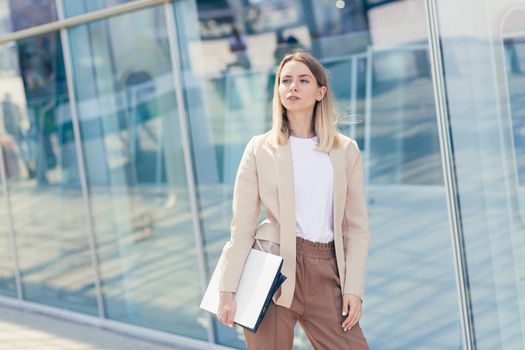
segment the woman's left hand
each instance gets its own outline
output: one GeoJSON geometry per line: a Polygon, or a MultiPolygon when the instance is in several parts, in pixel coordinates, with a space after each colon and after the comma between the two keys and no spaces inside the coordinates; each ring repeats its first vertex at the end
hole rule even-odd
{"type": "Polygon", "coordinates": [[[358,322],[361,315],[362,304],[361,300],[357,295],[351,294],[343,294],[343,302],[342,315],[344,316],[348,315],[342,324],[342,327],[345,332],[354,326],[358,322]]]}

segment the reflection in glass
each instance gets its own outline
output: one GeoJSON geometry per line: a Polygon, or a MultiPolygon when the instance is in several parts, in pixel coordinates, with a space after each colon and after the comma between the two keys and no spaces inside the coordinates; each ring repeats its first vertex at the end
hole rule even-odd
{"type": "Polygon", "coordinates": [[[91,0],[58,0],[63,2],[64,12],[65,17],[71,17],[94,11],[100,10],[102,9],[120,4],[135,1],[133,0],[99,0],[95,1],[91,0]]]}
{"type": "MultiPolygon", "coordinates": [[[[0,181],[0,223],[2,223],[0,226],[0,294],[12,297],[16,297],[16,287],[14,273],[14,266],[12,246],[9,236],[8,214],[5,209],[4,200],[5,200],[2,183],[0,181]]],[[[2,129],[2,125],[0,125],[0,152],[2,152],[0,159],[7,159],[14,156],[8,148],[4,145],[6,142],[5,133],[2,129]]],[[[4,160],[2,165],[0,161],[0,166],[4,165],[4,170],[8,164],[13,162],[9,160],[4,160]]],[[[0,121],[4,118],[1,115],[0,121]]]]}
{"type": "Polygon", "coordinates": [[[70,34],[74,77],[82,140],[86,163],[106,312],[108,318],[206,340],[207,317],[199,308],[200,297],[199,275],[180,131],[178,120],[175,89],[163,6],[134,12],[72,28],[70,34]],[[129,31],[139,23],[141,30],[129,31]]]}
{"type": "Polygon", "coordinates": [[[41,0],[37,1],[31,0],[3,0],[0,6],[0,35],[18,31],[32,27],[48,23],[57,20],[55,4],[55,0],[41,0]]]}
{"type": "MultiPolygon", "coordinates": [[[[372,239],[367,275],[366,299],[361,324],[372,348],[385,349],[416,349],[427,347],[456,350],[461,343],[453,260],[442,174],[434,100],[428,57],[424,1],[310,1],[250,2],[234,7],[228,1],[198,1],[175,2],[180,45],[182,49],[183,73],[195,164],[195,177],[209,273],[215,267],[222,248],[229,235],[232,190],[236,170],[244,148],[250,137],[269,130],[271,123],[271,102],[276,65],[288,51],[299,48],[312,52],[329,69],[341,121],[341,131],[357,140],[364,155],[372,239]]],[[[216,323],[216,338],[220,344],[242,348],[244,344],[242,334],[216,323]]],[[[311,348],[300,327],[296,327],[295,349],[311,348]]]]}
{"type": "Polygon", "coordinates": [[[510,98],[510,109],[511,107],[513,138],[517,165],[517,172],[520,188],[525,188],[525,107],[523,98],[525,95],[525,36],[522,31],[525,30],[525,26],[520,25],[521,20],[525,18],[525,9],[521,9],[513,12],[507,19],[503,31],[503,41],[505,57],[506,76],[508,83],[510,98]]]}
{"type": "Polygon", "coordinates": [[[456,7],[457,1],[446,0],[437,2],[440,21],[447,99],[458,184],[458,198],[462,212],[461,223],[465,244],[465,252],[468,275],[467,294],[470,298],[471,317],[477,349],[523,349],[525,345],[525,243],[523,175],[524,85],[522,70],[525,60],[523,53],[523,40],[525,12],[522,1],[493,2],[463,1],[461,7],[456,7]]]}
{"type": "Polygon", "coordinates": [[[47,34],[18,41],[15,45],[4,46],[1,50],[16,58],[0,72],[0,94],[3,123],[2,143],[6,151],[5,163],[8,181],[9,197],[17,242],[17,252],[20,266],[24,299],[95,315],[97,311],[95,297],[94,276],[90,258],[85,212],[80,185],[77,159],[60,42],[58,33],[52,32],[47,34]]]}

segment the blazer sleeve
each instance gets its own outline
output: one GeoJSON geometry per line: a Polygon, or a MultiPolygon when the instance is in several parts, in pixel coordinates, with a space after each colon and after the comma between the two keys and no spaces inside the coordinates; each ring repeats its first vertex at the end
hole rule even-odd
{"type": "Polygon", "coordinates": [[[347,152],[347,195],[344,216],[346,224],[343,230],[343,240],[345,248],[345,258],[346,269],[343,294],[356,294],[362,301],[364,293],[364,285],[365,267],[368,255],[368,251],[370,236],[367,207],[364,188],[364,174],[361,155],[357,142],[352,139],[347,152]]]}
{"type": "Polygon", "coordinates": [[[260,211],[260,203],[257,170],[254,151],[254,144],[255,136],[248,143],[245,149],[237,171],[234,187],[232,205],[232,217],[230,227],[230,239],[225,245],[222,252],[222,261],[220,270],[219,287],[220,291],[235,292],[238,286],[244,265],[248,255],[254,242],[254,237],[260,211]]]}

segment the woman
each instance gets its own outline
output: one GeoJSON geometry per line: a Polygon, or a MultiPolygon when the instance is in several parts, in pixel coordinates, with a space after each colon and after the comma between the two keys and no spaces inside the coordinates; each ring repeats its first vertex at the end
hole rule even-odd
{"type": "Polygon", "coordinates": [[[304,52],[294,52],[284,57],[278,68],[274,88],[272,130],[249,140],[238,169],[233,196],[233,215],[231,223],[231,237],[223,249],[224,258],[220,276],[220,301],[218,316],[221,322],[232,327],[236,307],[234,296],[246,258],[256,238],[279,243],[283,264],[282,273],[288,278],[274,297],[257,333],[243,330],[248,349],[292,349],[295,325],[298,320],[315,349],[368,349],[368,345],[358,322],[361,315],[364,286],[364,275],[370,237],[364,189],[362,162],[357,142],[337,132],[334,123],[334,109],[326,71],[316,59],[304,52]],[[261,203],[266,207],[267,219],[257,226],[261,203]]]}

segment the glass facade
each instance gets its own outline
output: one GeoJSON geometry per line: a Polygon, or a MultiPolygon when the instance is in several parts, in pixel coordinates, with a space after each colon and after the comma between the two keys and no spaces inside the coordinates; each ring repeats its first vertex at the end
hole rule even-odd
{"type": "Polygon", "coordinates": [[[199,275],[185,167],[178,118],[174,81],[163,7],[153,7],[72,28],[69,33],[76,101],[92,211],[93,227],[96,239],[105,309],[108,318],[207,340],[206,328],[198,322],[203,313],[199,310],[200,292],[199,275]],[[127,35],[127,31],[136,23],[141,23],[141,30],[133,35],[127,35]]]}
{"type": "MultiPolygon", "coordinates": [[[[480,349],[524,349],[525,326],[523,204],[525,181],[523,83],[525,68],[525,0],[488,1],[380,0],[188,0],[159,2],[136,1],[142,5],[130,11],[125,4],[134,0],[68,1],[4,1],[1,35],[30,28],[36,32],[0,45],[1,152],[0,255],[0,294],[107,320],[198,340],[204,350],[211,342],[231,348],[244,348],[242,330],[225,327],[199,308],[202,293],[229,235],[232,193],[238,163],[249,137],[270,130],[271,104],[276,66],[287,51],[299,48],[311,52],[329,69],[341,132],[357,140],[363,155],[372,239],[367,267],[365,301],[360,324],[372,349],[460,349],[470,342],[480,349]],[[438,22],[446,102],[436,98],[432,58],[437,49],[428,31],[430,21],[438,22]],[[443,155],[443,132],[450,133],[453,175],[457,181],[458,222],[451,220],[451,197],[443,155]],[[56,21],[63,17],[80,19],[62,32],[39,29],[39,25],[56,21]],[[447,115],[436,114],[438,102],[448,105],[447,115]],[[440,130],[440,118],[447,118],[450,130],[440,130]],[[472,339],[464,332],[466,321],[473,330],[472,339]],[[470,302],[466,310],[459,307],[464,296],[470,302]],[[84,19],[83,14],[96,11],[97,18],[84,19]],[[459,251],[453,243],[456,238],[465,242],[459,251]],[[105,8],[122,8],[106,16],[105,8]],[[464,280],[458,277],[459,268],[467,272],[464,280]],[[435,4],[438,13],[426,11],[435,4]]],[[[296,327],[295,349],[312,349],[300,327],[296,327]]]]}
{"type": "Polygon", "coordinates": [[[51,33],[25,38],[3,48],[10,54],[12,66],[4,66],[0,74],[3,121],[2,140],[7,187],[9,192],[8,201],[16,239],[16,246],[24,299],[90,314],[97,315],[94,283],[83,203],[79,182],[78,162],[75,148],[70,110],[70,99],[67,92],[62,51],[59,33],[51,33]]]}
{"type": "MultiPolygon", "coordinates": [[[[3,189],[1,189],[0,192],[2,201],[0,204],[0,219],[3,224],[0,227],[0,294],[12,297],[16,297],[16,288],[14,272],[12,241],[10,240],[9,223],[8,213],[6,209],[7,197],[3,189]]],[[[0,164],[4,164],[6,163],[3,159],[14,156],[8,154],[9,152],[2,142],[0,144],[1,148],[0,152],[0,164]]],[[[5,178],[6,174],[2,174],[2,178],[5,178]]],[[[4,169],[0,169],[1,172],[4,169]]]]}
{"type": "Polygon", "coordinates": [[[90,12],[95,11],[114,6],[120,4],[133,2],[135,0],[62,0],[64,11],[64,17],[72,17],[90,12]]]}
{"type": "Polygon", "coordinates": [[[523,179],[524,91],[523,69],[525,64],[524,40],[525,36],[525,5],[523,1],[488,2],[480,6],[479,2],[466,0],[458,7],[455,1],[440,1],[438,7],[443,48],[445,78],[458,181],[458,194],[462,209],[462,222],[466,244],[465,248],[474,331],[478,349],[523,349],[525,333],[525,247],[523,219],[524,188],[523,179]],[[460,18],[457,12],[469,15],[460,18]]]}

